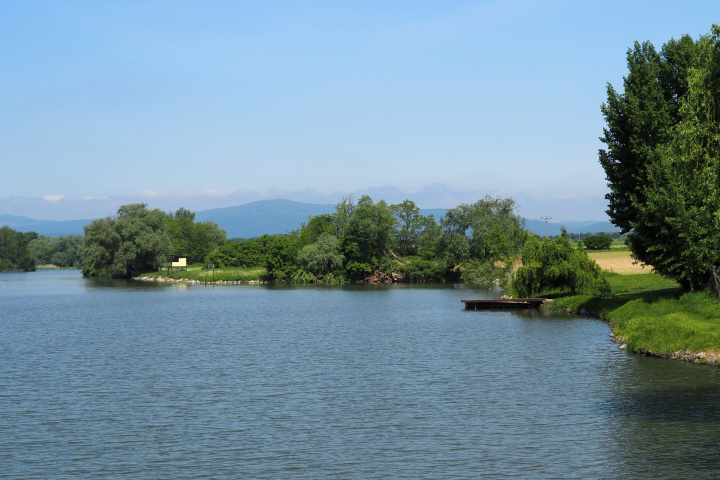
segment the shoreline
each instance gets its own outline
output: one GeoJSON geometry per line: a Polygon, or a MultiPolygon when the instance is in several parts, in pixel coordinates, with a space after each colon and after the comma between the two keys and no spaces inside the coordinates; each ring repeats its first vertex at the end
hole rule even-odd
{"type": "Polygon", "coordinates": [[[207,281],[182,278],[178,279],[160,276],[158,277],[139,277],[131,277],[131,280],[142,281],[147,282],[174,283],[190,285],[203,285],[207,284],[212,285],[264,285],[276,283],[262,280],[249,280],[245,281],[241,280],[227,280],[207,281]]]}
{"type": "MultiPolygon", "coordinates": [[[[697,352],[686,350],[680,350],[665,354],[656,353],[647,349],[629,350],[624,338],[617,336],[613,333],[614,329],[612,322],[601,315],[583,308],[577,310],[569,308],[553,310],[546,305],[542,305],[543,310],[568,313],[593,317],[604,321],[611,329],[609,336],[619,349],[631,354],[640,355],[702,365],[709,365],[720,368],[720,351],[707,351],[697,352]]],[[[169,284],[198,285],[267,285],[275,282],[261,280],[227,280],[207,281],[183,278],[179,279],[161,276],[157,277],[142,277],[138,276],[131,279],[146,282],[157,282],[169,284]]]]}
{"type": "Polygon", "coordinates": [[[572,313],[596,318],[605,322],[611,329],[609,335],[612,341],[617,344],[619,349],[630,354],[638,355],[696,364],[701,365],[708,365],[720,368],[720,351],[713,351],[713,350],[698,352],[687,350],[680,350],[665,354],[657,353],[647,349],[642,348],[638,350],[630,350],[625,342],[625,337],[617,336],[614,333],[615,328],[610,320],[597,313],[591,312],[584,308],[580,308],[579,311],[568,308],[554,311],[560,313],[572,313]]]}
{"type": "Polygon", "coordinates": [[[616,336],[612,331],[609,335],[613,342],[619,345],[619,349],[633,354],[684,362],[720,367],[720,352],[713,351],[695,352],[687,350],[680,350],[666,354],[661,354],[642,348],[636,351],[628,350],[627,344],[623,342],[625,338],[616,336]]]}

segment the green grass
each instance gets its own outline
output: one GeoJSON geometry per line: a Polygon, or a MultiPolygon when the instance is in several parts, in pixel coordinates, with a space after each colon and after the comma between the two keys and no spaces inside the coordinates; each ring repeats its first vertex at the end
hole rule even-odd
{"type": "Polygon", "coordinates": [[[606,277],[611,287],[612,297],[596,297],[588,295],[578,296],[566,296],[555,299],[551,305],[551,311],[567,311],[584,312],[607,319],[612,311],[631,301],[639,299],[647,302],[651,302],[660,298],[676,298],[683,292],[676,282],[667,279],[655,273],[643,274],[621,274],[605,273],[606,277]]]}
{"type": "Polygon", "coordinates": [[[631,275],[608,274],[607,278],[614,294],[610,297],[577,296],[557,298],[551,305],[551,310],[583,312],[604,318],[614,328],[613,333],[632,351],[649,351],[663,356],[677,351],[702,352],[720,351],[720,302],[707,292],[684,293],[675,281],[667,280],[656,273],[631,275]]]}
{"type": "Polygon", "coordinates": [[[140,275],[141,278],[145,277],[154,278],[162,277],[175,279],[177,280],[182,279],[195,280],[200,282],[204,282],[219,281],[247,282],[254,281],[261,281],[265,279],[266,271],[264,268],[236,268],[216,269],[213,271],[209,271],[200,265],[192,265],[187,267],[187,270],[181,270],[175,269],[169,272],[165,269],[140,275]]]}
{"type": "Polygon", "coordinates": [[[679,299],[663,298],[651,303],[645,302],[640,299],[632,301],[611,312],[611,321],[617,325],[613,332],[633,351],[648,350],[662,355],[685,350],[695,352],[715,351],[720,350],[720,302],[706,292],[695,292],[682,295],[679,299]]]}

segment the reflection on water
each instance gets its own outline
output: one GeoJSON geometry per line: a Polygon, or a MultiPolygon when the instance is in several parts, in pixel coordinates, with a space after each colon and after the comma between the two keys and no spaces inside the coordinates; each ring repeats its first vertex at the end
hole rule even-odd
{"type": "Polygon", "coordinates": [[[608,339],[609,327],[598,320],[534,311],[464,311],[461,299],[491,297],[500,294],[451,285],[303,287],[285,286],[172,286],[147,282],[86,280],[76,271],[0,275],[0,478],[126,477],[131,478],[603,478],[710,478],[720,467],[713,452],[720,442],[720,378],[715,369],[624,354],[608,339]]]}
{"type": "Polygon", "coordinates": [[[618,432],[614,449],[626,473],[646,478],[714,478],[720,469],[720,457],[712,453],[720,446],[720,379],[716,368],[682,363],[640,356],[628,356],[629,361],[625,362],[624,377],[616,375],[614,394],[601,404],[601,409],[616,426],[618,432]]]}

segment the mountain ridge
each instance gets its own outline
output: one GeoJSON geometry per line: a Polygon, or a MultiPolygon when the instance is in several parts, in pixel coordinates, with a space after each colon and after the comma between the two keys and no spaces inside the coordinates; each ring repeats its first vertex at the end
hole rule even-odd
{"type": "MultiPolygon", "coordinates": [[[[241,205],[196,211],[195,221],[209,221],[217,223],[219,227],[227,232],[227,238],[251,238],[269,234],[284,234],[299,228],[313,215],[333,213],[335,205],[306,203],[283,199],[261,200],[241,205]]],[[[0,227],[7,226],[21,232],[35,231],[40,235],[54,237],[72,235],[82,235],[84,231],[83,227],[94,219],[66,220],[38,220],[27,217],[1,214],[0,219],[0,227]]],[[[547,231],[549,235],[559,235],[563,225],[569,233],[593,233],[618,231],[619,229],[607,221],[569,221],[567,222],[548,222],[547,231]]],[[[540,220],[526,219],[526,229],[543,236],[546,231],[545,221],[540,220]]],[[[448,209],[420,209],[422,215],[434,215],[436,222],[448,209]]]]}

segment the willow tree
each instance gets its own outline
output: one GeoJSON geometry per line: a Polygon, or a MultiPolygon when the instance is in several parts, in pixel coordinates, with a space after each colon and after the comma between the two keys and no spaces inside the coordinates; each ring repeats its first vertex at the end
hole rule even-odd
{"type": "Polygon", "coordinates": [[[637,44],[628,54],[629,75],[624,79],[624,94],[608,86],[608,102],[602,107],[607,124],[603,141],[608,147],[600,151],[600,162],[605,170],[611,191],[607,196],[609,203],[608,213],[615,224],[629,234],[629,242],[633,255],[637,260],[653,266],[658,273],[676,280],[689,289],[703,287],[711,282],[720,262],[720,99],[720,27],[713,25],[711,32],[695,41],[687,36],[668,42],[658,54],[649,42],[637,44]]]}
{"type": "Polygon", "coordinates": [[[571,294],[610,295],[610,288],[606,279],[602,276],[600,267],[589,257],[584,249],[576,249],[571,245],[567,233],[563,227],[562,235],[554,239],[541,238],[534,234],[529,237],[524,246],[522,257],[523,266],[516,271],[509,289],[514,294],[521,297],[534,297],[544,293],[557,292],[566,292],[571,294]]]}

